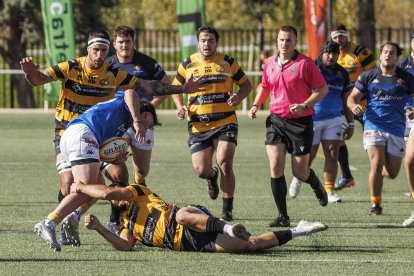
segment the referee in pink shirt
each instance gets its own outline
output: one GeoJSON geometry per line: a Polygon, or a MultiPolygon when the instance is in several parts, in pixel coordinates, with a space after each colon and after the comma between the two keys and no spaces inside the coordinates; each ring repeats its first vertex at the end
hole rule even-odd
{"type": "Polygon", "coordinates": [[[270,167],[272,192],[279,214],[268,226],[273,227],[290,227],[290,219],[288,215],[286,202],[287,186],[284,174],[286,151],[291,155],[292,174],[301,181],[310,184],[321,206],[326,206],[328,202],[327,193],[314,172],[309,166],[310,154],[313,137],[313,106],[323,98],[328,92],[328,87],[322,75],[312,59],[300,53],[295,49],[297,41],[297,30],[291,26],[284,26],[279,30],[277,41],[278,53],[268,59],[264,66],[262,82],[262,89],[258,91],[253,104],[249,112],[249,118],[254,119],[259,106],[271,95],[269,107],[271,113],[266,120],[266,138],[265,143],[270,167]]]}

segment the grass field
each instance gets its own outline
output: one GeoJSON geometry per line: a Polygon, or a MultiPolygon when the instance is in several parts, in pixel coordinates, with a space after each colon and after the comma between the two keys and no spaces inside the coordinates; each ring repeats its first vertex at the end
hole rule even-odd
{"type": "MultiPolygon", "coordinates": [[[[297,199],[288,199],[288,208],[293,226],[301,219],[319,220],[330,226],[328,230],[315,236],[298,238],[281,247],[252,254],[219,254],[176,252],[137,245],[133,252],[116,252],[96,233],[80,226],[82,244],[80,248],[63,247],[62,252],[53,253],[42,239],[33,233],[34,224],[41,220],[57,205],[58,177],[55,171],[52,143],[54,118],[53,114],[17,112],[0,114],[0,275],[128,275],[338,275],[412,275],[414,264],[414,229],[403,228],[401,224],[411,213],[414,208],[413,200],[403,194],[408,191],[403,168],[395,181],[385,180],[383,195],[383,216],[369,217],[369,195],[367,183],[369,164],[367,157],[361,146],[361,131],[357,125],[356,135],[349,143],[351,165],[356,168],[354,175],[357,181],[356,187],[339,192],[344,202],[320,207],[309,186],[303,186],[297,199]]],[[[266,225],[277,215],[270,189],[267,157],[263,143],[264,135],[264,114],[254,121],[248,120],[246,115],[240,114],[239,142],[235,159],[236,189],[234,214],[235,221],[245,224],[251,232],[256,234],[273,230],[266,225]]],[[[163,114],[159,116],[164,125],[156,130],[156,143],[153,153],[151,172],[147,179],[149,187],[166,200],[182,206],[193,203],[203,204],[218,216],[221,210],[221,200],[212,201],[208,198],[205,182],[197,178],[193,172],[186,142],[186,123],[177,121],[172,114],[163,114]]],[[[99,202],[89,210],[106,223],[110,210],[108,203],[99,202]]],[[[313,164],[314,171],[321,177],[323,160],[319,158],[313,164]]],[[[292,179],[288,163],[285,171],[288,182],[292,179]]]]}

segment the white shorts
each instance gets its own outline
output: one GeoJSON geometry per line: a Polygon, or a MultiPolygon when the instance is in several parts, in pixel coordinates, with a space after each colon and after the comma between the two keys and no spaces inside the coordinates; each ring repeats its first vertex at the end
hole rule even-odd
{"type": "Polygon", "coordinates": [[[62,136],[60,144],[62,154],[65,160],[66,161],[71,163],[82,160],[98,161],[100,160],[99,153],[99,147],[98,143],[94,134],[86,125],[82,124],[76,124],[68,127],[62,136]]]}
{"type": "Polygon", "coordinates": [[[391,155],[399,157],[404,157],[405,151],[405,145],[404,138],[393,135],[386,132],[383,132],[371,130],[366,130],[363,134],[363,139],[364,149],[366,150],[369,148],[377,146],[386,146],[386,152],[391,155]]]}
{"type": "Polygon", "coordinates": [[[125,134],[124,133],[123,138],[126,138],[131,139],[130,145],[138,149],[150,151],[148,150],[152,150],[154,143],[154,130],[152,129],[147,129],[146,132],[146,136],[145,141],[141,143],[137,141],[135,137],[135,133],[133,129],[131,128],[129,128],[125,134]]]}
{"type": "Polygon", "coordinates": [[[314,121],[314,135],[312,145],[316,145],[320,144],[322,140],[343,141],[343,131],[342,124],[347,122],[346,121],[345,117],[341,116],[333,118],[324,120],[314,121]]]}

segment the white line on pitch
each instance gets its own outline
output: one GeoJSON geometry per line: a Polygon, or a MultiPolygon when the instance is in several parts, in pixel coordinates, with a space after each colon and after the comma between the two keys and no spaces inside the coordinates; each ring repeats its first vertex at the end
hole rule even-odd
{"type": "Polygon", "coordinates": [[[324,263],[328,262],[355,263],[404,263],[413,264],[414,262],[414,261],[406,260],[357,260],[337,259],[309,260],[291,260],[271,259],[272,260],[267,259],[263,260],[264,259],[237,259],[237,258],[234,260],[241,262],[282,262],[303,263],[314,263],[319,262],[324,263]]]}

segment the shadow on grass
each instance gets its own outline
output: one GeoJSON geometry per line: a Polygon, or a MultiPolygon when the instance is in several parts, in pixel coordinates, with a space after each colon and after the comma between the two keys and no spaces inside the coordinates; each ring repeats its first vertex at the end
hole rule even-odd
{"type": "Polygon", "coordinates": [[[264,257],[262,256],[276,257],[274,256],[281,257],[287,257],[291,255],[295,255],[295,256],[306,253],[349,253],[364,254],[362,253],[371,254],[382,254],[387,251],[377,248],[379,247],[369,247],[363,246],[365,247],[345,246],[319,246],[302,246],[295,248],[296,247],[291,247],[285,250],[282,248],[277,248],[257,251],[255,252],[237,253],[237,255],[246,256],[257,256],[264,257]]]}
{"type": "MultiPolygon", "coordinates": [[[[83,260],[76,259],[70,258],[72,259],[64,259],[58,258],[54,259],[52,258],[48,258],[40,259],[42,258],[37,259],[33,258],[21,258],[17,259],[0,259],[0,263],[10,262],[11,263],[18,263],[25,262],[23,263],[32,262],[36,263],[47,262],[63,262],[61,261],[68,262],[78,262],[76,263],[83,262],[100,262],[104,260],[102,258],[96,259],[81,259],[83,260]]],[[[122,261],[123,262],[149,262],[149,260],[137,260],[133,259],[129,260],[124,259],[120,260],[112,259],[109,258],[104,261],[106,261],[118,263],[122,261]]]]}

